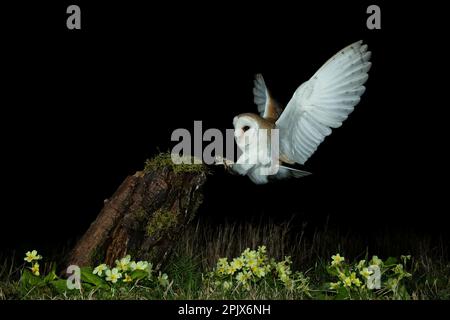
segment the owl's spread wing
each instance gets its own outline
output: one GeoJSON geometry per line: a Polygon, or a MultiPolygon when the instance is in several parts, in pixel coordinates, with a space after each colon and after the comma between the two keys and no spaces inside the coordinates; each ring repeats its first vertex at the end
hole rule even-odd
{"type": "Polygon", "coordinates": [[[339,128],[360,100],[360,96],[364,93],[365,89],[363,85],[368,78],[368,72],[371,66],[370,60],[371,52],[367,50],[367,45],[363,45],[361,40],[345,48],[336,54],[329,60],[314,74],[312,78],[301,85],[295,92],[282,114],[276,122],[276,126],[279,130],[280,142],[280,152],[290,159],[303,165],[315,151],[321,142],[332,132],[331,128],[339,128]]]}
{"type": "Polygon", "coordinates": [[[258,106],[258,111],[263,118],[277,120],[282,111],[279,105],[271,96],[265,84],[264,78],[260,73],[255,76],[253,92],[254,96],[254,103],[258,106]]]}

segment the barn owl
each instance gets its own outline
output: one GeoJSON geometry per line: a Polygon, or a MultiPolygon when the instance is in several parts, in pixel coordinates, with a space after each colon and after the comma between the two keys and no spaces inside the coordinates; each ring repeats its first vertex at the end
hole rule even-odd
{"type": "Polygon", "coordinates": [[[332,130],[341,126],[343,122],[354,109],[365,90],[364,84],[368,78],[368,72],[371,66],[370,58],[371,53],[361,40],[344,48],[327,61],[310,79],[299,86],[283,111],[279,103],[273,99],[265,84],[262,75],[258,74],[254,81],[254,103],[258,106],[259,115],[251,113],[246,113],[236,116],[233,121],[235,140],[242,153],[236,163],[224,162],[233,171],[242,175],[247,175],[255,184],[263,184],[273,179],[282,179],[290,177],[302,177],[308,175],[308,172],[296,169],[289,166],[297,163],[303,165],[316,150],[326,137],[331,134],[332,130]],[[262,130],[269,133],[274,129],[278,129],[279,140],[279,151],[276,158],[271,157],[269,145],[264,148],[257,148],[257,132],[262,130]],[[278,170],[273,175],[267,174],[267,168],[274,165],[275,160],[278,170]],[[262,157],[257,158],[260,154],[260,149],[264,150],[262,157]]]}

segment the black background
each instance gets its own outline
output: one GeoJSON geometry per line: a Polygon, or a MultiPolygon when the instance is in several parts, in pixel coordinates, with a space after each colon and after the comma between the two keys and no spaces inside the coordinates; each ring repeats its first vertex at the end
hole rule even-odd
{"type": "Polygon", "coordinates": [[[434,236],[446,232],[447,201],[446,133],[445,102],[438,97],[446,92],[445,70],[448,52],[438,13],[443,8],[402,3],[396,5],[379,2],[382,12],[382,30],[368,30],[366,8],[371,2],[329,4],[309,1],[243,4],[226,2],[212,4],[184,3],[152,4],[73,1],[82,8],[82,30],[66,30],[66,10],[69,2],[21,4],[3,10],[2,70],[1,161],[2,178],[0,236],[1,247],[17,250],[58,246],[81,235],[124,178],[142,168],[145,159],[174,145],[169,138],[175,128],[193,129],[193,120],[203,120],[203,128],[231,129],[233,117],[239,113],[256,111],[251,93],[254,73],[262,72],[275,99],[286,105],[297,86],[311,76],[328,58],[348,44],[361,39],[370,46],[373,64],[362,100],[345,124],[328,137],[306,164],[306,169],[315,174],[307,178],[261,186],[253,185],[248,178],[231,176],[217,168],[205,187],[205,201],[199,215],[217,222],[263,217],[283,221],[293,216],[314,226],[322,226],[327,219],[336,226],[365,234],[387,229],[400,233],[410,229],[434,236]]]}

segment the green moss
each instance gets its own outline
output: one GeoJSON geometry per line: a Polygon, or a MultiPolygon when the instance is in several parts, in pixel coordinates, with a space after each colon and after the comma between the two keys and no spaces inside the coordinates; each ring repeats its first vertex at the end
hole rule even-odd
{"type": "Polygon", "coordinates": [[[146,211],[142,208],[136,209],[138,210],[133,211],[133,217],[134,217],[136,221],[140,222],[144,221],[147,216],[147,215],[146,211]]]}
{"type": "Polygon", "coordinates": [[[177,214],[169,211],[165,211],[160,209],[160,210],[156,211],[154,215],[147,225],[147,235],[154,237],[159,237],[160,232],[167,230],[175,224],[177,223],[177,214]]]}
{"type": "Polygon", "coordinates": [[[173,163],[170,152],[162,153],[155,156],[154,158],[146,160],[144,169],[144,173],[147,173],[156,170],[164,168],[170,168],[173,172],[177,173],[208,173],[207,167],[203,164],[194,164],[194,157],[189,156],[185,158],[187,163],[177,164],[173,163]]]}

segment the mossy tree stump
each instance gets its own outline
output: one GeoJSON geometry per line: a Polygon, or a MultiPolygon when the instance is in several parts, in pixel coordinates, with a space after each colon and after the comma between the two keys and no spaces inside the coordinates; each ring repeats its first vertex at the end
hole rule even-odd
{"type": "Polygon", "coordinates": [[[157,269],[167,258],[172,248],[186,227],[192,219],[202,201],[201,188],[206,180],[207,171],[203,165],[173,164],[169,154],[162,154],[147,162],[144,170],[126,178],[111,198],[106,201],[102,210],[86,232],[77,243],[67,259],[67,265],[90,266],[105,262],[109,265],[114,265],[115,260],[130,254],[135,259],[152,261],[157,269]]]}

